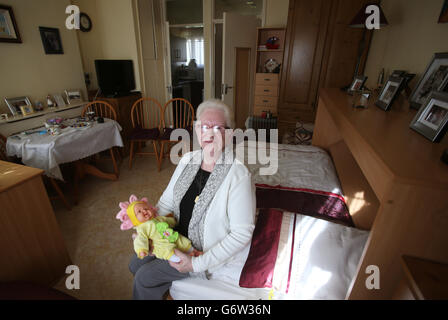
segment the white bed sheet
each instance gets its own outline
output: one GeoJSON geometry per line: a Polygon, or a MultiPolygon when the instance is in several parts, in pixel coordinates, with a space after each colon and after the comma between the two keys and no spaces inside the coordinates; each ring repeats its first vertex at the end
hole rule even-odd
{"type": "MultiPolygon", "coordinates": [[[[292,273],[288,294],[277,288],[272,289],[272,299],[300,300],[323,299],[345,299],[347,292],[356,272],[357,266],[362,254],[369,232],[349,227],[308,216],[298,214],[298,218],[296,224],[295,241],[292,266],[292,273]]],[[[173,282],[170,293],[175,300],[249,300],[268,299],[272,288],[242,288],[238,286],[239,278],[243,267],[228,274],[213,274],[209,280],[202,273],[193,277],[173,282]]]]}
{"type": "MultiPolygon", "coordinates": [[[[236,266],[231,274],[222,274],[216,273],[208,278],[203,274],[173,282],[170,293],[174,300],[207,300],[211,299],[224,300],[293,299],[345,299],[369,234],[368,232],[308,216],[298,215],[296,227],[299,233],[295,234],[296,243],[295,247],[292,272],[294,281],[290,286],[289,294],[269,288],[256,288],[252,289],[238,287],[239,279],[243,266],[236,266]]],[[[313,146],[287,145],[277,144],[279,159],[277,173],[272,176],[259,175],[259,168],[263,166],[259,164],[251,164],[247,165],[253,176],[254,183],[295,188],[304,188],[342,194],[339,181],[331,159],[325,151],[313,146]]],[[[252,148],[248,147],[246,142],[246,149],[251,152],[258,152],[252,148]]]]}
{"type": "Polygon", "coordinates": [[[264,147],[259,145],[255,147],[246,141],[244,144],[245,152],[245,158],[237,157],[245,163],[252,175],[253,180],[255,184],[263,184],[273,186],[279,186],[293,188],[303,188],[328,192],[342,195],[341,187],[332,160],[326,151],[318,147],[302,145],[272,144],[267,143],[264,147]],[[270,147],[278,149],[278,169],[276,173],[272,175],[261,175],[260,168],[266,168],[270,164],[264,165],[259,163],[253,164],[248,163],[248,154],[258,154],[258,152],[263,152],[269,154],[270,147]]]}

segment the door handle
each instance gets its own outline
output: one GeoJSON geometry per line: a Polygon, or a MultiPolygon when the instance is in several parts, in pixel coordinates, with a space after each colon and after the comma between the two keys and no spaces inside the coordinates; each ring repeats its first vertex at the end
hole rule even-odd
{"type": "Polygon", "coordinates": [[[170,85],[166,87],[168,91],[169,94],[172,94],[172,86],[170,85]]]}
{"type": "Polygon", "coordinates": [[[223,95],[227,94],[229,89],[233,89],[233,87],[229,86],[226,84],[222,84],[221,87],[221,94],[223,95]]]}

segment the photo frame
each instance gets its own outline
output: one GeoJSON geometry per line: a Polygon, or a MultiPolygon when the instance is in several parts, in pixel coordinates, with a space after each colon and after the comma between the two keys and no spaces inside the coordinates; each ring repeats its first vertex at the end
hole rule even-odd
{"type": "Polygon", "coordinates": [[[13,116],[20,115],[22,114],[21,106],[30,106],[32,105],[29,99],[30,98],[23,96],[25,97],[9,98],[5,98],[5,101],[7,105],[13,116]]]}
{"type": "Polygon", "coordinates": [[[59,29],[57,28],[39,27],[39,29],[45,53],[48,54],[64,54],[63,49],[59,31],[59,29]]]}
{"type": "Polygon", "coordinates": [[[22,43],[18,27],[15,19],[12,7],[4,5],[0,5],[0,42],[22,43]]]}
{"type": "Polygon", "coordinates": [[[442,7],[441,12],[439,16],[438,23],[448,23],[448,0],[444,0],[443,6],[442,7]]]}
{"type": "Polygon", "coordinates": [[[421,78],[411,94],[410,99],[409,99],[411,108],[418,109],[420,108],[432,91],[443,91],[447,89],[448,85],[448,52],[443,53],[436,53],[427,67],[421,78]]]}
{"type": "Polygon", "coordinates": [[[422,106],[417,114],[411,123],[410,127],[424,136],[433,142],[440,142],[445,134],[448,127],[448,93],[443,92],[433,91],[422,106]]]}
{"type": "Polygon", "coordinates": [[[68,104],[72,104],[79,103],[83,101],[82,96],[82,92],[78,89],[73,89],[69,90],[65,90],[65,93],[68,104]]]}
{"type": "Polygon", "coordinates": [[[30,114],[34,113],[34,110],[32,105],[23,105],[21,106],[20,107],[21,111],[23,116],[26,116],[30,114]]]}
{"type": "Polygon", "coordinates": [[[55,104],[59,107],[67,105],[66,104],[62,96],[63,95],[58,94],[54,94],[56,95],[53,95],[54,101],[57,103],[55,104]]]}
{"type": "Polygon", "coordinates": [[[353,81],[348,90],[349,93],[353,93],[355,91],[363,90],[362,89],[368,77],[367,76],[359,75],[354,77],[353,81]]]}
{"type": "Polygon", "coordinates": [[[402,86],[404,79],[403,77],[390,76],[383,87],[379,95],[375,105],[386,111],[390,110],[390,109],[402,86]]]}

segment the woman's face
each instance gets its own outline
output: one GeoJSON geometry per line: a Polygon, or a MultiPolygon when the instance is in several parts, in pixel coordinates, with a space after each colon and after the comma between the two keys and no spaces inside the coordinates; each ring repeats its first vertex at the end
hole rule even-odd
{"type": "Polygon", "coordinates": [[[199,143],[201,147],[204,151],[212,156],[218,151],[223,150],[225,146],[226,126],[225,116],[223,111],[218,109],[206,109],[201,115],[199,121],[197,121],[195,128],[199,143]]]}

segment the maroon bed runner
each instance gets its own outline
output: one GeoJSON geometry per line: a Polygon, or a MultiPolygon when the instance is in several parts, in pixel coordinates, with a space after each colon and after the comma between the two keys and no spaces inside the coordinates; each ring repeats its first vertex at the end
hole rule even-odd
{"type": "Polygon", "coordinates": [[[336,221],[345,225],[353,227],[353,222],[344,199],[341,195],[327,192],[301,188],[293,188],[278,186],[273,186],[261,184],[256,184],[256,202],[257,208],[278,208],[286,211],[300,213],[300,214],[323,218],[330,220],[336,221]]]}

